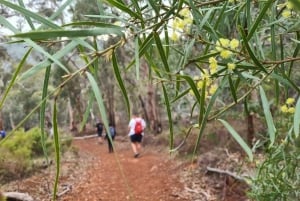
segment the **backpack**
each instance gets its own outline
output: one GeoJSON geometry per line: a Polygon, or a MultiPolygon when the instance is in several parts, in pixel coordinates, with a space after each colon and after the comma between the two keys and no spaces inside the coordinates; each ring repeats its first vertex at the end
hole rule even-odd
{"type": "Polygon", "coordinates": [[[116,133],[114,127],[110,126],[109,129],[111,137],[114,137],[116,133]]]}
{"type": "Polygon", "coordinates": [[[137,134],[141,134],[143,132],[142,121],[143,120],[138,119],[140,120],[136,120],[134,130],[136,135],[137,134]]]}

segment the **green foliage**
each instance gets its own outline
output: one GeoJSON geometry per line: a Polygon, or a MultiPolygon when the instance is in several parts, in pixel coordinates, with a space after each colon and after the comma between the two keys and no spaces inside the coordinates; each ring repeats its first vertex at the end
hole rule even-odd
{"type": "Polygon", "coordinates": [[[271,149],[269,149],[263,161],[258,161],[257,171],[257,175],[251,181],[251,190],[248,195],[255,200],[260,201],[281,201],[298,200],[300,195],[300,179],[299,159],[300,149],[293,144],[283,139],[282,143],[274,145],[271,149]]]}
{"type": "MultiPolygon", "coordinates": [[[[14,10],[24,17],[30,25],[34,21],[41,26],[23,34],[6,19],[0,16],[1,24],[12,31],[18,39],[43,54],[45,59],[24,72],[16,72],[13,77],[36,78],[42,70],[51,65],[56,65],[62,72],[63,77],[52,92],[48,93],[46,84],[42,89],[45,100],[55,94],[55,114],[58,107],[56,105],[65,86],[82,75],[89,85],[90,101],[95,100],[106,128],[108,123],[102,91],[97,82],[98,65],[103,64],[99,59],[108,60],[113,59],[113,67],[116,78],[125,99],[127,110],[131,109],[129,92],[124,81],[129,78],[123,74],[122,68],[129,70],[133,65],[139,73],[144,61],[150,82],[158,82],[162,89],[170,130],[170,146],[172,150],[174,141],[172,109],[182,102],[188,102],[191,116],[198,120],[194,125],[199,129],[195,143],[194,153],[197,153],[207,121],[218,118],[223,114],[243,102],[248,106],[253,93],[259,90],[262,108],[268,132],[268,154],[264,164],[258,174],[253,186],[254,191],[261,188],[265,190],[257,193],[256,199],[267,200],[262,193],[274,190],[278,193],[283,192],[282,199],[293,199],[297,192],[288,192],[280,182],[291,180],[291,184],[298,186],[297,182],[282,173],[290,174],[296,172],[293,160],[284,159],[281,155],[293,158],[296,151],[296,143],[282,149],[279,142],[287,136],[293,143],[293,131],[299,136],[299,112],[295,113],[294,124],[279,125],[273,117],[271,108],[278,108],[278,105],[272,105],[269,100],[279,103],[281,97],[298,97],[300,92],[297,76],[300,46],[299,41],[299,1],[275,1],[271,0],[261,1],[171,1],[173,2],[161,1],[159,6],[155,1],[131,1],[129,5],[126,1],[109,0],[105,1],[94,1],[89,5],[85,5],[83,0],[78,2],[77,11],[84,10],[85,17],[90,21],[80,21],[63,27],[53,22],[72,1],[67,1],[48,19],[40,16],[26,8],[5,0],[0,0],[1,5],[14,10]],[[82,67],[71,69],[60,59],[79,49],[82,67]],[[117,50],[128,48],[131,44],[135,48],[130,55],[134,55],[129,62],[124,59],[121,67],[115,55],[117,50]],[[118,41],[106,49],[97,44],[96,36],[110,37],[118,41]],[[48,52],[39,44],[40,40],[51,44],[61,42],[61,49],[54,53],[48,52]],[[119,23],[108,28],[107,25],[92,22],[108,20],[119,23]],[[266,189],[264,185],[271,184],[276,183],[272,189],[266,189]],[[89,43],[90,38],[94,38],[94,46],[89,43]],[[262,174],[267,174],[265,181],[262,174]],[[279,180],[273,176],[278,175],[279,180]],[[58,38],[54,42],[53,37],[58,38]],[[291,149],[292,153],[287,154],[291,149]]],[[[224,122],[225,126],[244,149],[252,160],[252,151],[231,126],[224,122]]],[[[23,93],[26,98],[30,101],[23,105],[26,114],[31,115],[32,106],[36,99],[31,100],[37,93],[23,93]]],[[[58,135],[55,131],[56,154],[58,163],[60,150],[58,135]]],[[[13,91],[9,88],[2,99],[1,104],[13,91]]],[[[54,71],[48,71],[45,80],[55,76],[54,71]]],[[[74,19],[82,19],[83,16],[75,15],[74,19]]],[[[46,107],[43,105],[41,114],[45,113],[46,107]]],[[[28,141],[28,147],[35,146],[28,141]]]]}
{"type": "MultiPolygon", "coordinates": [[[[18,178],[27,174],[31,172],[35,168],[32,161],[36,158],[42,157],[44,154],[41,141],[41,136],[39,128],[35,127],[26,132],[22,129],[16,131],[14,135],[1,144],[0,151],[1,152],[0,159],[0,177],[4,180],[18,178]]],[[[60,148],[61,153],[64,153],[71,147],[72,139],[73,138],[67,137],[62,140],[60,145],[61,149],[60,148]]],[[[54,154],[54,144],[52,139],[48,139],[46,142],[46,148],[48,156],[54,154]]]]}

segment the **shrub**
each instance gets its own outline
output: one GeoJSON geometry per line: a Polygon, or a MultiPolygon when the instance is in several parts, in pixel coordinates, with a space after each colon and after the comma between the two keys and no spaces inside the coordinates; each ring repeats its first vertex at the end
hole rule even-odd
{"type": "MultiPolygon", "coordinates": [[[[44,155],[43,147],[41,141],[41,133],[39,128],[33,128],[28,131],[24,133],[24,130],[19,130],[14,133],[14,135],[2,143],[0,149],[0,181],[3,182],[7,181],[9,179],[16,179],[21,177],[29,173],[33,168],[33,159],[40,157],[44,155]]],[[[61,153],[64,153],[70,147],[72,142],[72,138],[66,138],[61,141],[61,153]]],[[[54,152],[54,142],[50,139],[46,139],[45,146],[47,151],[47,155],[51,156],[54,152]]]]}

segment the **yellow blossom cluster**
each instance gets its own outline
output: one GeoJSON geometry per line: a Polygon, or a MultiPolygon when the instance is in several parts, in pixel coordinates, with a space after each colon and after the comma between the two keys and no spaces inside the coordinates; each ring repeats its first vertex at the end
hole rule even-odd
{"type": "MultiPolygon", "coordinates": [[[[227,68],[229,71],[233,71],[236,67],[236,65],[233,61],[235,53],[236,52],[238,47],[239,47],[239,40],[235,39],[235,38],[231,40],[224,38],[219,38],[215,45],[215,50],[213,50],[213,52],[217,51],[222,59],[226,59],[228,63],[227,64],[227,68]],[[228,62],[229,59],[232,62],[228,62]]],[[[208,61],[211,74],[213,74],[217,72],[217,66],[218,68],[217,59],[214,57],[210,57],[208,61]]]]}
{"type": "Polygon", "coordinates": [[[281,106],[280,110],[282,111],[280,112],[287,113],[291,113],[291,114],[295,113],[295,109],[294,105],[295,99],[293,98],[288,98],[285,103],[285,104],[281,106]]]}
{"type": "Polygon", "coordinates": [[[171,25],[172,29],[172,32],[170,36],[170,39],[174,41],[178,41],[180,37],[181,34],[185,32],[189,32],[190,26],[192,25],[193,21],[192,15],[189,9],[187,8],[182,8],[184,9],[180,10],[179,15],[182,17],[175,17],[171,25]]]}
{"type": "Polygon", "coordinates": [[[235,54],[231,51],[237,49],[239,45],[239,41],[236,39],[228,40],[230,39],[220,38],[216,43],[216,49],[219,53],[220,51],[220,55],[223,59],[227,59],[231,57],[231,56],[235,54]]]}
{"type": "MultiPolygon", "coordinates": [[[[218,87],[218,85],[212,82],[214,81],[211,79],[211,75],[207,69],[203,69],[203,70],[200,77],[198,76],[196,76],[193,78],[196,83],[197,88],[199,91],[203,90],[203,85],[205,80],[205,98],[209,97],[207,96],[212,96],[216,91],[218,87]]],[[[194,94],[192,90],[190,90],[190,94],[194,95],[194,94]]]]}
{"type": "Polygon", "coordinates": [[[285,3],[281,4],[278,5],[279,10],[280,9],[284,7],[285,7],[285,8],[282,13],[283,14],[281,14],[283,18],[289,18],[291,17],[294,6],[292,2],[290,1],[286,1],[285,3]]]}

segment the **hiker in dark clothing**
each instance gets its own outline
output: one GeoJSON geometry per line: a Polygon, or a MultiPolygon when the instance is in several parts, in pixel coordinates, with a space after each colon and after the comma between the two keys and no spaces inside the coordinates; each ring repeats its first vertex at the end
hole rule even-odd
{"type": "Polygon", "coordinates": [[[110,123],[109,126],[109,133],[108,131],[105,137],[107,139],[108,143],[108,149],[109,153],[112,153],[114,151],[113,144],[114,139],[116,134],[116,130],[114,125],[110,123]]]}
{"type": "Polygon", "coordinates": [[[102,122],[98,121],[98,123],[96,125],[98,138],[98,142],[99,144],[102,143],[102,138],[103,126],[102,122]]]}

